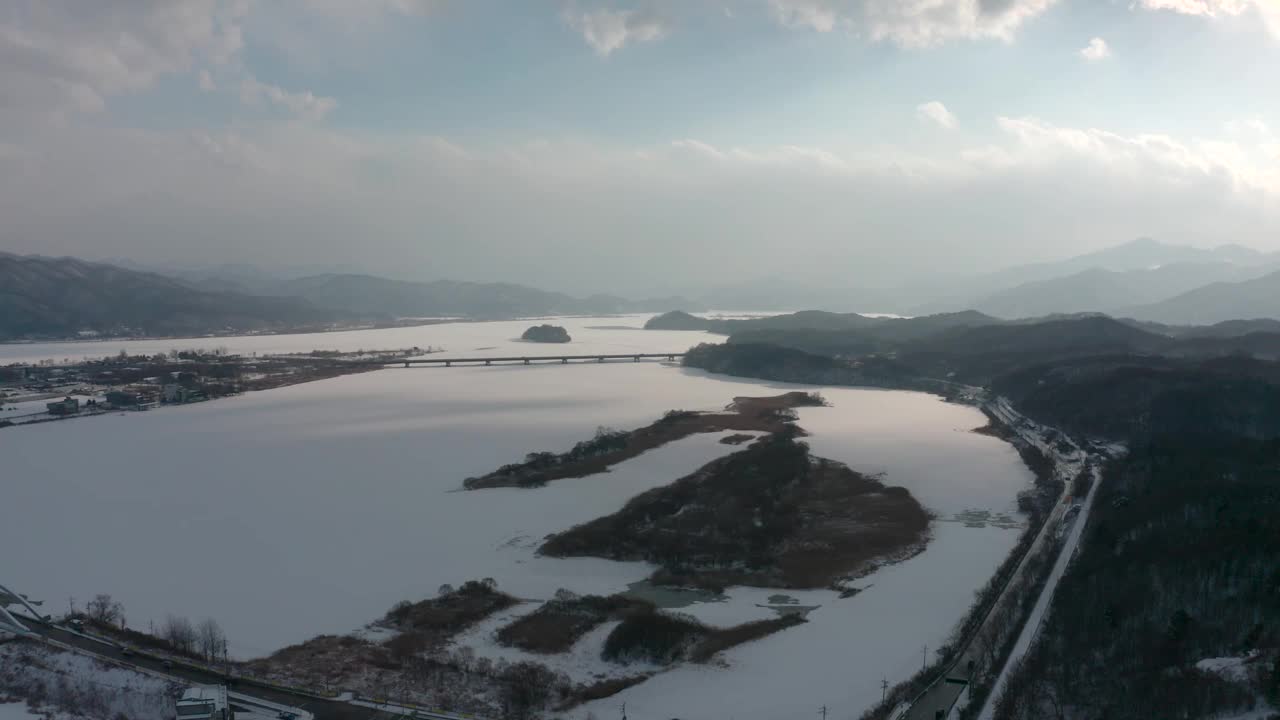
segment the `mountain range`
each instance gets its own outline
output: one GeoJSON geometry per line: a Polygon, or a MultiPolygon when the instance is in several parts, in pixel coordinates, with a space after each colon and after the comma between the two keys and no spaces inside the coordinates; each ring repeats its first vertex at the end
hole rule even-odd
{"type": "Polygon", "coordinates": [[[76,259],[0,254],[0,340],[64,338],[87,334],[113,336],[160,336],[218,334],[257,331],[307,330],[408,318],[464,317],[480,320],[534,316],[658,311],[690,304],[681,298],[635,301],[603,295],[580,298],[509,283],[407,282],[366,275],[333,273],[284,279],[249,266],[224,266],[216,270],[173,276],[76,259]]]}
{"type": "MultiPolygon", "coordinates": [[[[1185,332],[1167,326],[1206,326],[1233,321],[1280,320],[1280,253],[1264,253],[1232,244],[1206,249],[1141,239],[1103,250],[1052,262],[1017,266],[976,275],[922,279],[914,287],[833,289],[772,282],[706,289],[695,299],[673,297],[637,301],[607,294],[581,297],[509,283],[483,283],[442,280],[416,282],[348,272],[280,273],[241,263],[194,268],[169,267],[163,273],[77,259],[0,254],[0,339],[66,338],[85,333],[109,335],[169,335],[294,330],[420,318],[494,319],[560,315],[612,314],[720,307],[777,310],[797,306],[824,310],[894,310],[906,316],[949,317],[971,325],[981,316],[996,321],[1093,312],[1160,326],[1165,334],[1185,332]]],[[[867,338],[895,332],[913,332],[919,325],[875,322],[870,316],[816,311],[805,319],[804,330],[878,326],[867,338]]],[[[706,329],[717,322],[690,317],[663,319],[665,323],[706,329]]],[[[763,323],[750,328],[757,331],[797,329],[763,323]]]]}

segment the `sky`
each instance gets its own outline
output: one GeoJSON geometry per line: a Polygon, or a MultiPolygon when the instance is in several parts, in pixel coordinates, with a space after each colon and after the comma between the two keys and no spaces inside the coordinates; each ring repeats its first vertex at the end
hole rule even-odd
{"type": "Polygon", "coordinates": [[[7,0],[0,16],[0,250],[168,265],[226,263],[342,268],[410,279],[505,280],[570,291],[655,295],[717,285],[780,281],[871,286],[1072,255],[1144,237],[1203,246],[1233,243],[1280,251],[1280,0],[183,0],[7,0]]]}

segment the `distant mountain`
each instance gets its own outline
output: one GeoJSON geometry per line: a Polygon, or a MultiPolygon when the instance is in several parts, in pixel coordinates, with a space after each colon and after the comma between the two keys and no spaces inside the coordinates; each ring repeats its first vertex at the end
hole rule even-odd
{"type": "Polygon", "coordinates": [[[321,310],[295,299],[251,296],[237,293],[200,291],[165,276],[70,258],[53,258],[0,253],[0,339],[69,337],[85,331],[103,334],[174,335],[287,328],[326,323],[342,318],[341,314],[321,310]]]}
{"type": "Polygon", "coordinates": [[[1208,285],[1159,302],[1125,309],[1122,314],[1137,319],[1176,325],[1205,325],[1234,320],[1280,319],[1280,272],[1274,272],[1262,277],[1240,282],[1221,282],[1208,285]]]}
{"type": "Polygon", "coordinates": [[[275,287],[278,294],[303,298],[316,306],[358,314],[380,314],[403,318],[420,317],[464,317],[482,319],[581,314],[607,314],[664,310],[689,301],[679,298],[633,301],[614,296],[596,295],[584,299],[509,283],[477,283],[442,280],[430,282],[411,282],[358,274],[327,274],[290,280],[275,287]]]}
{"type": "Polygon", "coordinates": [[[880,324],[884,320],[853,313],[837,313],[813,310],[747,319],[732,319],[702,318],[683,311],[673,311],[652,318],[644,325],[645,329],[666,330],[701,330],[727,335],[752,330],[845,330],[871,327],[880,324]]]}
{"type": "Polygon", "coordinates": [[[1026,282],[1053,278],[1095,268],[1116,271],[1148,270],[1176,264],[1229,264],[1246,266],[1274,262],[1276,258],[1251,248],[1233,244],[1204,248],[1167,243],[1149,238],[1140,238],[1120,245],[1056,261],[1017,266],[993,273],[988,277],[1014,279],[1026,282]]]}
{"type": "Polygon", "coordinates": [[[1213,282],[1246,280],[1280,268],[1280,255],[1265,253],[1237,245],[1225,245],[1208,249],[1167,243],[1144,238],[1106,249],[1051,262],[1021,265],[979,275],[932,279],[908,290],[917,297],[907,314],[925,314],[961,308],[975,308],[1004,318],[1033,317],[1055,313],[1088,312],[1115,312],[1128,307],[1156,302],[1213,282]]]}
{"type": "Polygon", "coordinates": [[[1243,280],[1266,272],[1265,266],[1243,266],[1230,263],[1176,263],[1149,269],[1116,271],[1100,268],[1093,268],[1062,277],[1031,282],[993,293],[974,302],[974,308],[992,315],[1010,319],[1036,317],[1057,313],[1099,312],[1114,313],[1126,308],[1157,302],[1214,282],[1243,280]]]}
{"type": "Polygon", "coordinates": [[[1252,319],[1248,320],[1230,320],[1207,326],[1195,326],[1175,329],[1175,335],[1186,338],[1231,338],[1260,333],[1280,334],[1280,320],[1272,319],[1252,319]]]}

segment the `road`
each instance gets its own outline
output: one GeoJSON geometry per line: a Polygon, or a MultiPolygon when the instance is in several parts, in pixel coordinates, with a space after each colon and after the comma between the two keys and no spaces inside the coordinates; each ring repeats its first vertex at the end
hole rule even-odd
{"type": "MultiPolygon", "coordinates": [[[[163,660],[137,652],[126,657],[119,646],[72,632],[56,625],[24,616],[22,623],[36,635],[87,654],[106,658],[116,663],[172,678],[176,682],[205,685],[227,684],[227,678],[221,674],[178,663],[166,668],[163,660]]],[[[260,684],[246,678],[235,678],[229,687],[232,693],[272,704],[297,708],[313,715],[316,720],[385,720],[402,717],[400,713],[359,705],[342,700],[321,699],[301,692],[294,692],[260,684]]],[[[458,720],[457,716],[421,712],[417,717],[432,720],[458,720]]]]}
{"type": "MultiPolygon", "coordinates": [[[[1047,429],[1035,425],[1012,409],[1007,402],[1002,399],[994,403],[989,403],[984,406],[1026,441],[1032,443],[1054,461],[1059,476],[1064,482],[1064,492],[1003,589],[993,608],[1003,604],[1018,580],[1024,575],[1029,559],[1051,540],[1062,516],[1068,509],[1067,504],[1063,502],[1070,490],[1072,480],[1084,452],[1072,444],[1073,451],[1063,451],[1043,437],[1047,429]]],[[[991,622],[998,622],[994,614],[989,614],[958,654],[956,661],[903,712],[895,716],[895,720],[935,720],[939,711],[946,717],[965,690],[970,679],[968,668],[978,664],[981,651],[976,642],[991,622]]],[[[1086,508],[1076,520],[1072,528],[1073,534],[1078,542],[1078,531],[1084,524],[1086,508]]],[[[1055,566],[1062,563],[1075,549],[1064,547],[1055,566]]],[[[1003,679],[1008,666],[1000,673],[1003,679]]],[[[1053,591],[1046,587],[1050,597],[1053,591]]]]}
{"type": "Polygon", "coordinates": [[[1062,548],[1048,579],[1010,654],[1006,659],[979,716],[979,720],[992,720],[997,702],[1004,689],[1012,669],[1028,650],[1042,626],[1057,587],[1078,547],[1101,480],[1099,469],[1095,465],[1092,469],[1092,483],[1078,515],[1073,521],[1062,548]]]}

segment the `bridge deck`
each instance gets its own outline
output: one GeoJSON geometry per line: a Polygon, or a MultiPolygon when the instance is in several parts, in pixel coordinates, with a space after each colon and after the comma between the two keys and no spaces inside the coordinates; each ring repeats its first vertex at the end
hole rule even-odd
{"type": "Polygon", "coordinates": [[[589,361],[604,362],[608,360],[629,360],[636,362],[646,359],[657,359],[674,360],[684,356],[682,351],[672,353],[618,353],[533,356],[476,357],[424,358],[389,361],[381,364],[409,366],[414,365],[438,365],[448,367],[456,364],[479,365],[508,364],[526,364],[556,362],[567,364],[573,361],[589,361]]]}

